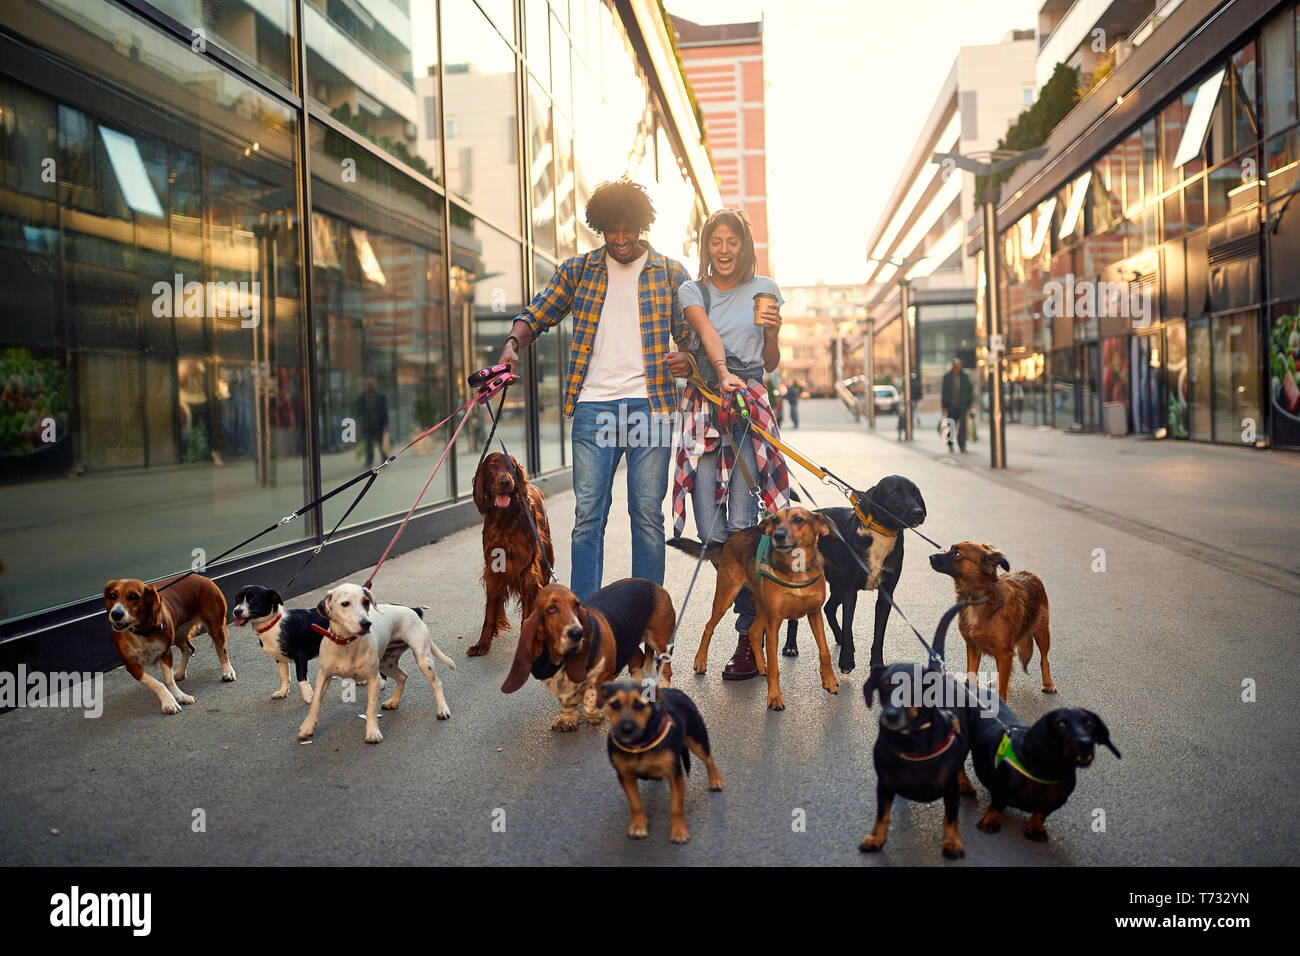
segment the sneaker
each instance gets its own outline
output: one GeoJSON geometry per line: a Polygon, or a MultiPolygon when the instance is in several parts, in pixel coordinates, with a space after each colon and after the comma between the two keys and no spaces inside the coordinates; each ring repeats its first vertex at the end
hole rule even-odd
{"type": "Polygon", "coordinates": [[[748,680],[759,674],[748,634],[741,633],[736,651],[724,669],[722,675],[724,680],[748,680]]]}

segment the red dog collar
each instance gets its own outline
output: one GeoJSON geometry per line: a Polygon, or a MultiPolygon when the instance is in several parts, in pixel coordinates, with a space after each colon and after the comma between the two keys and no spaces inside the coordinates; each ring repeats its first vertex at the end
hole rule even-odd
{"type": "Polygon", "coordinates": [[[655,748],[661,744],[668,734],[674,724],[671,719],[665,712],[659,732],[653,741],[633,747],[629,747],[620,743],[611,735],[611,741],[621,750],[628,753],[640,754],[655,748]]]}
{"type": "Polygon", "coordinates": [[[356,640],[359,635],[355,635],[345,639],[341,639],[337,637],[328,629],[322,628],[314,623],[312,623],[311,628],[320,635],[327,638],[337,645],[344,646],[356,640]]]}
{"type": "Polygon", "coordinates": [[[264,633],[274,627],[281,619],[283,613],[278,613],[269,624],[262,628],[255,628],[256,632],[260,634],[264,633]]]}
{"type": "Polygon", "coordinates": [[[924,761],[936,757],[947,750],[952,744],[956,738],[959,728],[957,720],[953,718],[951,730],[943,742],[936,748],[924,754],[908,754],[900,752],[891,747],[891,751],[897,756],[903,759],[913,761],[924,761]]]}

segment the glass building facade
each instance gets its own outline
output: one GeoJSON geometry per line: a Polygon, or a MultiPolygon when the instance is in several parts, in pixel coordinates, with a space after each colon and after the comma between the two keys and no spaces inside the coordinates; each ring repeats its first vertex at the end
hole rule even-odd
{"type": "MultiPolygon", "coordinates": [[[[1291,202],[1300,184],[1297,73],[1299,22],[1294,4],[1281,4],[1212,58],[1084,166],[1076,166],[1063,185],[1013,222],[1000,222],[999,269],[1007,348],[1005,378],[1025,395],[1025,420],[1065,428],[1152,433],[1164,428],[1170,437],[1221,443],[1300,447],[1300,396],[1295,365],[1300,349],[1296,317],[1300,309],[1300,206],[1291,202]]],[[[977,296],[981,337],[986,333],[982,266],[977,296]]]]}
{"type": "MultiPolygon", "coordinates": [[[[0,556],[0,623],[96,597],[104,580],[128,572],[149,580],[207,559],[381,459],[467,400],[466,374],[495,360],[513,318],[564,257],[600,244],[580,218],[594,184],[626,174],[649,187],[661,214],[649,238],[660,252],[690,261],[706,208],[682,142],[654,88],[681,79],[649,77],[636,52],[637,28],[599,0],[159,0],[8,0],[0,10],[0,556]]],[[[498,434],[535,475],[566,469],[569,453],[560,407],[569,332],[563,327],[528,351],[498,434]]],[[[445,430],[415,446],[380,479],[343,527],[354,531],[389,523],[412,503],[450,432],[445,430]]],[[[480,408],[423,501],[426,512],[466,497],[490,422],[480,408]]],[[[302,550],[341,518],[352,496],[346,493],[242,552],[302,550]]]]}

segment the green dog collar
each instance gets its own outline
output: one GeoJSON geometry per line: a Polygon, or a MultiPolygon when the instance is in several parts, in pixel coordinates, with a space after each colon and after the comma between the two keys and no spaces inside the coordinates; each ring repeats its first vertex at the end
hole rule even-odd
{"type": "Polygon", "coordinates": [[[1053,784],[1060,781],[1043,779],[1029,772],[1020,761],[1014,751],[1009,733],[1004,733],[995,754],[994,767],[997,768],[1004,760],[1024,776],[1042,784],[1053,784]]]}

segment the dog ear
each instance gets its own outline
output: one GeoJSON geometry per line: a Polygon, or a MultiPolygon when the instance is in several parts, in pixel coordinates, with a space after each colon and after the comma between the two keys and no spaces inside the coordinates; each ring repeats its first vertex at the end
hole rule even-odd
{"type": "Polygon", "coordinates": [[[524,468],[514,456],[510,456],[510,461],[519,483],[522,484],[528,482],[528,477],[524,468]]]}
{"type": "Polygon", "coordinates": [[[1113,745],[1110,739],[1108,728],[1099,716],[1093,712],[1088,710],[1083,710],[1084,715],[1090,718],[1094,721],[1094,726],[1092,732],[1092,738],[1095,743],[1103,745],[1112,751],[1117,758],[1122,757],[1117,748],[1113,745]]]}
{"type": "Polygon", "coordinates": [[[478,511],[482,514],[486,514],[491,504],[486,485],[487,471],[487,463],[492,457],[491,453],[482,460],[478,467],[472,481],[473,500],[478,511]]]}
{"type": "Polygon", "coordinates": [[[779,513],[775,513],[766,517],[758,526],[761,533],[765,535],[770,535],[780,521],[779,513]]]}
{"type": "Polygon", "coordinates": [[[322,617],[329,619],[328,608],[328,604],[332,591],[327,591],[318,604],[315,611],[322,617]]]}
{"type": "Polygon", "coordinates": [[[521,625],[519,638],[511,668],[501,688],[503,693],[513,693],[526,683],[534,661],[543,650],[539,645],[538,634],[542,603],[535,599],[533,610],[521,625]]]}
{"type": "Polygon", "coordinates": [[[880,681],[884,673],[884,667],[876,667],[872,669],[868,679],[863,686],[863,692],[867,708],[870,710],[873,702],[873,696],[879,687],[880,681]]]}
{"type": "Polygon", "coordinates": [[[379,609],[378,603],[374,597],[372,591],[367,587],[363,587],[362,590],[364,595],[371,603],[371,611],[376,614],[380,614],[384,613],[379,609]]]}
{"type": "Polygon", "coordinates": [[[106,583],[103,594],[106,601],[109,594],[116,589],[119,583],[119,580],[112,580],[106,583]]]}
{"type": "Polygon", "coordinates": [[[983,546],[986,552],[981,560],[986,563],[992,568],[1000,567],[1009,572],[1011,568],[1008,560],[1004,554],[995,548],[991,544],[985,543],[983,546]]]}
{"type": "Polygon", "coordinates": [[[834,531],[829,520],[823,515],[813,512],[814,519],[813,524],[819,535],[833,535],[834,531]]]}
{"type": "Polygon", "coordinates": [[[268,593],[268,597],[271,601],[273,605],[278,604],[282,606],[284,602],[279,592],[271,589],[268,593]]]}
{"type": "Polygon", "coordinates": [[[142,593],[141,602],[145,610],[145,626],[151,626],[160,618],[161,600],[158,590],[151,585],[146,585],[142,593]]]}

